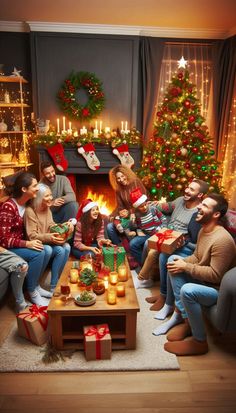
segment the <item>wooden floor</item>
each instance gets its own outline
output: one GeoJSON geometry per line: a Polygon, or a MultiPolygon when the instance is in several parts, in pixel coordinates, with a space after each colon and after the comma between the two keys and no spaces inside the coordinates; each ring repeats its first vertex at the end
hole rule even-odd
{"type": "MultiPolygon", "coordinates": [[[[236,337],[220,336],[208,326],[210,351],[207,355],[191,357],[179,357],[180,371],[141,372],[67,373],[0,373],[0,411],[5,413],[9,412],[36,413],[69,413],[73,411],[77,413],[155,413],[236,413],[236,337]]],[[[8,297],[0,308],[0,343],[4,340],[11,326],[15,316],[11,296],[8,297]]]]}

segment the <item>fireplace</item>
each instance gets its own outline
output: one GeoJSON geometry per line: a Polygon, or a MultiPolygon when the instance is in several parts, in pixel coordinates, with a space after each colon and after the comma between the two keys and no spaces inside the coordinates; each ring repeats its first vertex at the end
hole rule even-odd
{"type": "MultiPolygon", "coordinates": [[[[115,207],[115,197],[114,192],[110,185],[108,175],[110,169],[119,164],[118,158],[112,153],[112,149],[108,145],[96,144],[95,146],[96,154],[100,162],[100,168],[95,171],[89,169],[83,157],[79,155],[76,148],[65,148],[65,156],[67,159],[69,164],[66,173],[73,183],[73,187],[76,193],[76,196],[79,203],[91,194],[93,194],[92,198],[97,201],[97,197],[103,195],[103,199],[107,202],[107,207],[109,210],[109,214],[115,207]],[[89,195],[89,191],[91,191],[89,195]]],[[[130,154],[133,158],[135,162],[134,166],[134,170],[140,167],[142,155],[142,149],[136,145],[132,145],[129,150],[130,154]]],[[[38,147],[37,149],[39,156],[39,165],[42,161],[51,160],[51,159],[47,151],[44,147],[38,147]]]]}

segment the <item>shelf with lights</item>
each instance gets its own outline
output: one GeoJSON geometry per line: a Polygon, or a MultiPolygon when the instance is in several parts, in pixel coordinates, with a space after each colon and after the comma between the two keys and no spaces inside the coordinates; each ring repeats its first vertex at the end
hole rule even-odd
{"type": "Polygon", "coordinates": [[[28,105],[26,95],[28,93],[24,86],[29,82],[21,76],[0,76],[0,171],[0,177],[6,176],[6,174],[11,170],[8,168],[14,169],[18,168],[27,169],[31,164],[28,151],[29,146],[28,139],[29,134],[31,133],[26,126],[27,112],[25,112],[30,106],[28,105]]]}

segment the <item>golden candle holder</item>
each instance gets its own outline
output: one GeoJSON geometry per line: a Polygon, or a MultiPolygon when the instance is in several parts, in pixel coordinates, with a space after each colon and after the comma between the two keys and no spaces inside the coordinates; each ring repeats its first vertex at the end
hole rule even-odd
{"type": "Polygon", "coordinates": [[[125,295],[125,285],[122,283],[118,283],[116,287],[117,297],[124,297],[125,295]]]}
{"type": "Polygon", "coordinates": [[[128,275],[127,266],[125,264],[121,264],[118,268],[118,275],[119,281],[124,282],[128,280],[128,275]]]}
{"type": "Polygon", "coordinates": [[[116,288],[114,287],[110,287],[107,292],[107,303],[111,305],[117,304],[116,303],[117,295],[116,288]]]}
{"type": "Polygon", "coordinates": [[[70,283],[72,283],[76,284],[78,281],[78,269],[74,268],[72,268],[71,270],[70,268],[70,273],[69,280],[70,278],[70,283]]]}
{"type": "Polygon", "coordinates": [[[118,280],[118,273],[115,271],[111,271],[109,276],[109,280],[110,284],[115,285],[117,284],[118,280]]]}

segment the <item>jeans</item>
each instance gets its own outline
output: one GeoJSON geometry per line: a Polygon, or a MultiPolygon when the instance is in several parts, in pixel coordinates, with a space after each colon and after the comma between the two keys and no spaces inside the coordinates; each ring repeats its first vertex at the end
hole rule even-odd
{"type": "Polygon", "coordinates": [[[185,310],[185,314],[189,321],[191,328],[193,337],[200,341],[206,341],[206,335],[205,326],[203,318],[201,306],[209,307],[213,305],[217,302],[219,292],[215,288],[190,282],[183,285],[180,291],[180,299],[183,305],[185,310]]]}
{"type": "Polygon", "coordinates": [[[112,243],[116,245],[120,245],[121,243],[121,239],[120,239],[118,234],[119,234],[114,224],[112,223],[108,223],[106,229],[108,237],[112,242],[112,243]]]}
{"type": "Polygon", "coordinates": [[[130,242],[130,252],[131,254],[140,265],[142,265],[142,256],[145,242],[150,236],[151,235],[147,235],[143,236],[137,236],[133,238],[130,242]]]}
{"type": "Polygon", "coordinates": [[[48,263],[46,254],[45,253],[45,248],[41,251],[37,251],[32,249],[26,248],[14,248],[9,250],[13,252],[25,260],[28,264],[28,272],[26,277],[26,281],[27,289],[29,292],[33,292],[38,284],[39,283],[39,279],[42,274],[48,263]]]}
{"type": "Polygon", "coordinates": [[[26,276],[28,268],[28,263],[11,251],[7,250],[0,253],[0,267],[6,270],[10,275],[10,281],[12,289],[13,294],[15,298],[17,304],[20,304],[24,302],[23,287],[24,280],[26,276]]]}
{"type": "Polygon", "coordinates": [[[50,287],[54,289],[60,276],[62,272],[70,254],[71,246],[67,243],[66,243],[62,245],[64,246],[54,245],[44,245],[46,259],[45,261],[49,262],[50,259],[51,261],[51,276],[50,287]]]}
{"type": "MultiPolygon", "coordinates": [[[[168,267],[166,267],[168,259],[171,255],[164,253],[160,253],[159,258],[159,262],[160,282],[160,293],[163,295],[167,296],[168,292],[170,293],[170,297],[172,296],[174,302],[174,297],[172,292],[168,291],[168,287],[170,287],[170,282],[168,285],[167,268],[168,267]]],[[[193,250],[186,245],[176,250],[175,252],[178,256],[185,257],[192,255],[193,251],[193,250]]],[[[173,303],[173,302],[171,303],[167,303],[170,305],[174,304],[173,303]]]]}
{"type": "MultiPolygon", "coordinates": [[[[95,254],[90,250],[86,250],[82,251],[75,247],[72,247],[72,254],[78,259],[82,258],[80,257],[88,254],[91,254],[93,257],[97,254],[95,254]]],[[[92,247],[97,247],[98,249],[98,244],[96,243],[95,243],[90,246],[92,247]]]]}
{"type": "Polygon", "coordinates": [[[77,202],[74,201],[70,202],[69,202],[55,209],[53,207],[52,212],[54,222],[58,223],[62,223],[66,222],[71,218],[76,218],[76,217],[78,210],[79,207],[77,202]]]}

